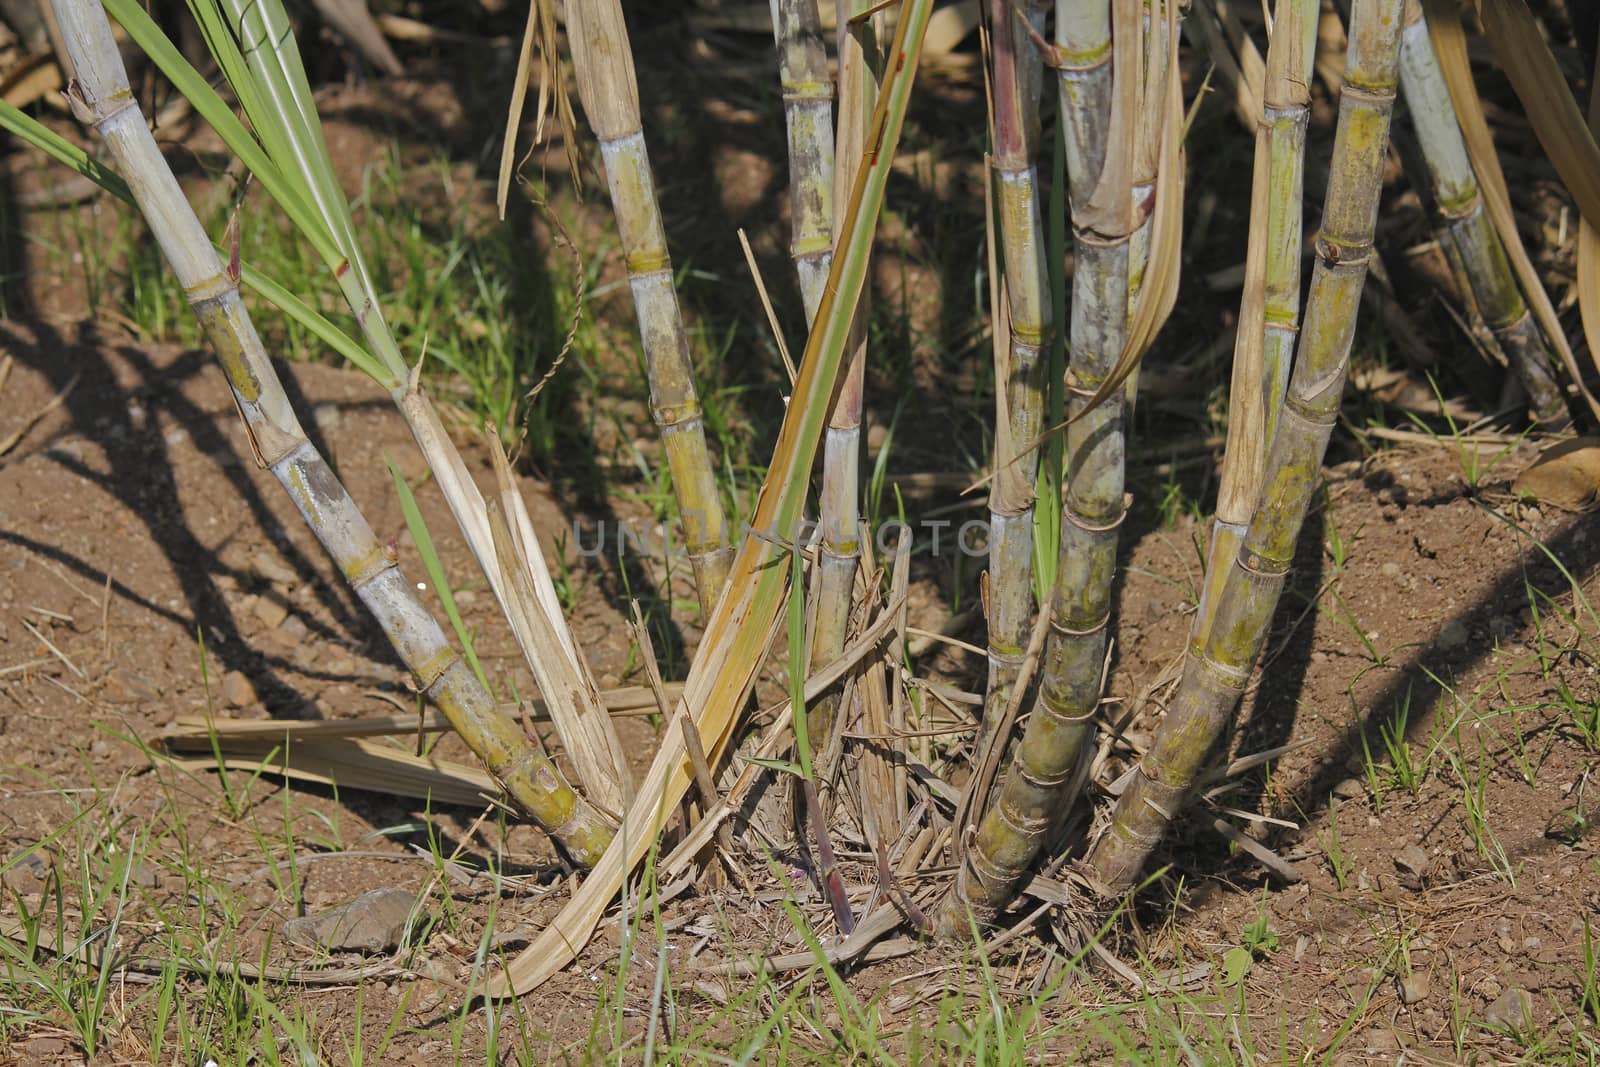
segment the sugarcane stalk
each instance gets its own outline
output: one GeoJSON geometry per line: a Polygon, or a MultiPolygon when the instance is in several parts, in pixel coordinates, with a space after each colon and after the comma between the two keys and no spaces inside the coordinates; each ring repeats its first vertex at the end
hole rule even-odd
{"type": "Polygon", "coordinates": [[[1000,719],[1021,665],[1033,613],[1034,508],[1040,456],[1033,443],[1043,428],[1045,388],[1052,314],[1036,163],[1040,134],[1038,108],[1043,68],[1028,31],[1042,32],[1046,11],[1036,4],[1020,11],[1013,0],[990,0],[994,150],[992,158],[1000,250],[1003,255],[1005,315],[995,313],[996,392],[995,481],[990,497],[988,631],[988,672],[985,706],[974,748],[981,752],[1000,719]]]}
{"type": "MultiPolygon", "coordinates": [[[[1129,245],[1128,310],[1130,326],[1143,288],[1148,261],[1160,147],[1160,95],[1166,72],[1167,42],[1167,22],[1154,7],[1153,0],[1145,0],[1142,21],[1145,46],[1144,75],[1137,121],[1131,197],[1134,225],[1129,245]]],[[[1130,410],[1136,401],[1139,374],[1137,366],[1125,381],[1125,393],[1130,410]]]]}
{"type": "MultiPolygon", "coordinates": [[[[340,188],[293,32],[280,0],[201,0],[191,4],[209,49],[226,75],[254,129],[249,132],[134,0],[105,0],[108,9],[237,153],[323,258],[357,320],[366,345],[340,348],[388,391],[401,412],[452,513],[546,695],[557,730],[593,800],[619,811],[627,800],[627,772],[610,753],[597,751],[584,724],[598,715],[598,695],[563,616],[540,546],[529,521],[515,523],[516,559],[498,559],[482,497],[420,382],[421,361],[409,368],[385,320],[344,193],[340,188]],[[536,639],[514,588],[519,573],[533,589],[535,603],[557,640],[535,654],[536,639]],[[588,684],[548,686],[553,670],[581,676],[588,684]],[[549,651],[570,661],[570,672],[544,655],[549,651]]],[[[525,517],[526,507],[519,497],[511,512],[525,517]]]]}
{"type": "Polygon", "coordinates": [[[1304,157],[1310,110],[1310,86],[1314,67],[1319,19],[1317,0],[1293,0],[1279,3],[1279,17],[1299,26],[1300,37],[1285,36],[1275,53],[1270,43],[1263,97],[1264,113],[1270,145],[1268,234],[1265,259],[1264,318],[1261,379],[1265,405],[1265,441],[1270,442],[1275,435],[1279,410],[1289,377],[1299,330],[1300,317],[1303,220],[1304,157]]]}
{"type": "Polygon", "coordinates": [[[833,244],[834,164],[833,95],[817,0],[770,0],[785,112],[790,167],[791,257],[797,271],[808,327],[814,320],[831,263],[833,244]]]}
{"type": "Polygon", "coordinates": [[[1453,245],[1473,302],[1526,390],[1533,418],[1540,428],[1553,431],[1566,428],[1571,421],[1548,348],[1518,286],[1504,248],[1487,215],[1450,97],[1433,49],[1420,2],[1407,0],[1401,50],[1400,83],[1429,172],[1435,204],[1448,244],[1453,245]]]}
{"type": "Polygon", "coordinates": [[[1236,556],[1257,501],[1267,448],[1274,432],[1298,330],[1304,151],[1317,0],[1278,0],[1263,80],[1262,113],[1256,126],[1252,191],[1252,217],[1230,387],[1228,433],[1202,593],[1191,631],[1191,644],[1204,647],[1228,568],[1228,562],[1236,556]]]}
{"type": "Polygon", "coordinates": [[[1089,856],[1099,879],[1116,891],[1131,888],[1171,820],[1181,811],[1215,743],[1230,723],[1252,671],[1293,557],[1303,519],[1318,484],[1322,458],[1336,421],[1372,245],[1391,115],[1397,87],[1403,0],[1355,0],[1333,161],[1308,304],[1276,435],[1271,444],[1261,496],[1242,546],[1230,564],[1205,647],[1189,650],[1179,688],[1152,743],[1115,807],[1112,823],[1089,856]]]}
{"type": "Polygon", "coordinates": [[[359,598],[377,620],[418,685],[506,789],[507,793],[584,865],[597,863],[615,832],[609,821],[571,789],[545,754],[529,742],[516,722],[499,708],[455,650],[400,571],[392,551],[384,548],[340,481],[304,433],[243,304],[236,274],[223,264],[166,163],[129,88],[126,72],[103,10],[92,0],[53,0],[77,74],[69,95],[75,114],[104,140],[183,290],[224,371],[258,460],[281,484],[359,598]]]}
{"type": "MultiPolygon", "coordinates": [[[[819,512],[820,534],[816,612],[809,662],[817,668],[837,658],[844,648],[860,555],[860,429],[870,292],[864,290],[851,324],[842,379],[831,408],[823,445],[822,483],[819,512]]],[[[838,9],[839,105],[836,143],[840,160],[859,160],[866,150],[865,134],[879,89],[875,68],[879,58],[873,18],[855,18],[873,6],[863,0],[840,0],[838,9]]],[[[819,751],[830,747],[840,696],[834,691],[813,702],[808,710],[810,736],[816,739],[819,751]]],[[[843,165],[834,169],[834,203],[847,203],[854,169],[843,165]]],[[[837,242],[844,219],[836,216],[831,221],[832,239],[837,242]]]]}
{"type": "Polygon", "coordinates": [[[600,146],[644,349],[652,414],[662,436],[702,611],[708,618],[720,595],[733,557],[728,526],[705,439],[704,420],[693,379],[689,345],[675,289],[672,268],[641,123],[638,90],[628,35],[618,0],[587,0],[567,7],[568,32],[579,96],[600,146]]]}
{"type": "Polygon", "coordinates": [[[1123,516],[1125,390],[1117,390],[1096,407],[1086,402],[1111,375],[1128,335],[1129,257],[1132,231],[1131,144],[1111,144],[1110,130],[1124,128],[1136,109],[1141,47],[1136,0],[1115,0],[1118,28],[1127,27],[1120,42],[1113,39],[1113,3],[1060,2],[1057,7],[1057,41],[1075,255],[1069,334],[1067,464],[1056,581],[1038,696],[997,795],[983,812],[937,921],[946,934],[961,934],[973,919],[985,924],[1005,905],[1070,801],[1066,791],[1099,703],[1117,539],[1123,516]]]}

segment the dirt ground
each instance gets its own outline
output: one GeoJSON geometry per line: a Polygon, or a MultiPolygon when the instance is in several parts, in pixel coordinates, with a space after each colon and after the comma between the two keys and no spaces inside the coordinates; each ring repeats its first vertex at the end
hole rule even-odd
{"type": "MultiPolygon", "coordinates": [[[[1219,958],[1261,912],[1279,944],[1249,968],[1247,1007],[1260,1033],[1283,1028],[1313,1051],[1350,1029],[1344,1048],[1451,1050],[1458,1006],[1476,1020],[1512,986],[1532,992],[1538,1028],[1570,1026],[1582,1018],[1584,920],[1600,903],[1600,870],[1591,837],[1563,843],[1546,834],[1551,818],[1578,806],[1594,759],[1558,706],[1553,680],[1594,701],[1593,619],[1578,633],[1555,609],[1585,615],[1542,543],[1595,603],[1600,550],[1583,519],[1514,506],[1506,483],[1532,456],[1515,448],[1469,496],[1455,452],[1424,447],[1331,466],[1319,524],[1345,544],[1342,571],[1310,535],[1235,749],[1244,754],[1293,741],[1303,745],[1187,821],[1170,856],[1186,887],[1173,912],[1147,908],[1140,951],[1158,967],[1219,958]],[[1382,768],[1381,730],[1406,705],[1403,731],[1423,768],[1415,791],[1380,782],[1381,810],[1362,774],[1362,726],[1382,768]],[[1287,858],[1299,881],[1286,885],[1209,829],[1222,808],[1297,824],[1240,822],[1287,858]],[[1480,759],[1485,817],[1500,851],[1483,855],[1463,814],[1462,788],[1480,759]],[[1401,949],[1430,992],[1407,1005],[1393,976],[1401,949]],[[1342,853],[1342,889],[1328,853],[1342,853]]],[[[399,670],[269,476],[255,467],[220,374],[197,352],[116,342],[96,330],[0,325],[0,345],[16,359],[0,432],[65,392],[0,469],[0,617],[5,848],[10,852],[44,839],[83,809],[110,841],[149,836],[129,920],[183,906],[187,886],[155,857],[182,851],[240,894],[229,954],[298,963],[306,954],[278,937],[283,920],[388,885],[420,890],[438,881],[411,846],[427,846],[425,822],[473,859],[500,848],[519,888],[451,887],[458,921],[389,981],[364,987],[365,1011],[386,1013],[409,989],[417,1028],[443,1021],[493,904],[497,945],[516,946],[565,898],[549,848],[533,829],[470,828],[477,810],[428,811],[385,797],[231,776],[249,804],[229,818],[210,772],[156,772],[145,748],[174,717],[205,713],[198,632],[203,634],[213,704],[224,704],[235,671],[249,681],[234,717],[339,718],[387,713],[410,700],[399,670]],[[262,835],[297,839],[299,856],[342,848],[359,854],[300,866],[296,893],[262,871],[262,835]]],[[[356,373],[303,364],[287,368],[304,407],[332,438],[337,467],[380,532],[401,539],[407,573],[420,573],[382,464],[407,452],[406,429],[382,393],[356,373]]],[[[1126,555],[1113,695],[1127,700],[1156,678],[1181,650],[1196,576],[1193,521],[1139,534],[1126,555]]],[[[588,1031],[595,984],[614,967],[615,929],[526,1007],[557,1040],[588,1031]]],[[[772,931],[742,949],[784,948],[776,904],[689,892],[668,905],[666,926],[725,908],[744,932],[772,931]]],[[[603,685],[623,684],[628,651],[618,613],[595,596],[573,621],[603,685]]],[[[903,961],[861,967],[851,980],[860,991],[880,990],[890,1020],[936,1006],[887,982],[945,964],[947,951],[930,945],[903,961]]],[[[518,670],[488,601],[467,586],[464,609],[490,673],[518,670]]],[[[349,1016],[356,991],[335,986],[298,994],[324,1025],[349,1016]]],[[[42,882],[29,865],[8,873],[9,887],[36,903],[42,882]]],[[[653,732],[645,719],[624,720],[624,738],[643,757],[653,732]]],[[[563,521],[535,481],[523,485],[544,524],[563,521]]],[[[392,1051],[424,1061],[437,1041],[406,1034],[392,1051]]],[[[424,488],[421,498],[436,530],[446,528],[442,504],[424,488]]],[[[466,575],[465,552],[445,537],[451,572],[466,575]]],[[[648,996],[650,971],[637,960],[628,984],[648,996]]],[[[700,934],[668,934],[687,955],[700,934]]],[[[1468,1044],[1496,1048],[1496,1035],[1473,1032],[1468,1044]]],[[[450,738],[440,753],[471,758],[450,738]]]]}
{"type": "MultiPolygon", "coordinates": [[[[514,1008],[463,1010],[479,949],[519,950],[568,899],[566,874],[544,836],[473,807],[436,806],[246,773],[176,767],[150,748],[177,717],[336,719],[409,713],[416,704],[398,664],[272,479],[256,466],[221,376],[203,351],[137,341],[116,317],[87,318],[89,298],[45,242],[6,259],[30,277],[29,314],[0,322],[0,353],[16,363],[0,394],[0,440],[23,433],[0,463],[0,851],[9,858],[1,916],[12,920],[68,897],[93,915],[113,902],[59,887],[94,883],[113,854],[133,855],[114,931],[125,966],[108,979],[104,1063],[145,1062],[163,962],[139,956],[178,937],[194,954],[170,981],[197,1001],[216,987],[193,961],[216,958],[269,969],[271,999],[316,1033],[330,1062],[365,1020],[403,1020],[384,1057],[396,1063],[483,1062],[517,1019],[533,1057],[586,1058],[599,1004],[618,1014],[597,1048],[644,1033],[660,943],[677,985],[675,1030],[731,1046],[753,1020],[724,1007],[750,983],[716,969],[743,956],[803,950],[779,893],[687,884],[646,920],[615,998],[625,922],[613,916],[574,966],[514,1008]],[[388,886],[426,894],[427,930],[412,949],[367,960],[337,955],[344,976],[288,971],[330,963],[283,936],[284,923],[388,886]]],[[[986,987],[1021,1005],[1047,991],[1041,1059],[1119,1061],[1140,1054],[1186,1059],[1173,1033],[1212,1035],[1219,1059],[1309,1062],[1574,1062],[1596,1047],[1589,923],[1600,907],[1600,866],[1589,778],[1599,750],[1600,543],[1592,519],[1518,502],[1510,482],[1537,457],[1536,442],[1476,446],[1413,432],[1400,441],[1342,429],[1231,752],[1236,758],[1293,744],[1278,760],[1219,782],[1161,853],[1169,868],[1072,982],[1062,980],[1061,946],[1075,931],[1057,910],[997,952],[998,984],[949,946],[912,943],[902,955],[849,970],[849,989],[876,1009],[885,1042],[939,1060],[950,996],[981,1016],[986,987]],[[1272,871],[1236,842],[1242,832],[1280,857],[1272,871]],[[1505,1004],[1527,992],[1532,1017],[1508,1026],[1505,1004]]],[[[972,250],[937,231],[973,223],[931,203],[970,194],[973,174],[932,154],[912,160],[900,192],[927,192],[884,221],[897,255],[879,267],[879,299],[905,308],[905,375],[868,384],[869,440],[876,451],[901,395],[920,418],[899,433],[890,474],[919,514],[972,506],[953,455],[971,444],[984,349],[959,343],[952,296],[971,280],[952,267],[972,250]]],[[[1210,453],[1165,448],[1193,436],[1162,421],[1179,387],[1153,374],[1117,595],[1110,715],[1134,712],[1100,779],[1106,787],[1151,734],[1190,626],[1205,530],[1178,494],[1209,507],[1210,453]]],[[[356,372],[300,362],[281,367],[307,427],[410,576],[424,577],[392,489],[386,456],[414,483],[488,673],[532,685],[387,396],[356,372]]],[[[679,677],[698,637],[686,568],[581,556],[572,523],[658,521],[636,491],[591,501],[549,471],[521,482],[551,558],[564,551],[576,632],[602,687],[644,682],[625,618],[630,593],[670,612],[664,657],[679,677]]],[[[744,268],[710,243],[747,224],[766,263],[782,263],[780,140],[730,93],[708,99],[656,161],[665,176],[695,157],[712,160],[717,203],[689,199],[669,223],[677,254],[713,271],[744,268]]],[[[352,116],[391,105],[468,155],[479,147],[462,130],[476,98],[458,84],[420,78],[393,101],[370,89],[334,90],[340,163],[369,157],[377,139],[352,116]]],[[[912,578],[911,625],[981,644],[975,571],[919,558],[912,578]]],[[[0,1060],[79,1063],[86,1055],[58,1008],[52,1022],[0,1028],[0,1060]]],[[[808,1006],[801,1044],[828,1060],[844,1025],[813,975],[774,987],[808,1006]]],[[[962,691],[982,686],[981,659],[951,644],[923,643],[914,670],[962,691]]],[[[1179,327],[1214,335],[1228,297],[1183,302],[1179,327]]],[[[618,725],[639,766],[647,765],[659,724],[633,715],[618,725]]],[[[950,873],[934,856],[905,885],[926,907],[950,873]]],[[[780,404],[772,375],[748,380],[760,432],[780,404]]],[[[626,346],[630,312],[614,293],[596,311],[626,346]]],[[[972,108],[976,89],[960,82],[934,87],[938,104],[972,108]]],[[[644,68],[647,99],[677,72],[644,68]]],[[[49,909],[46,926],[104,926],[49,909]]],[[[470,763],[462,743],[446,736],[436,754],[470,763]]],[[[486,174],[465,167],[471,197],[487,197],[486,174]]],[[[619,432],[652,433],[636,404],[619,432]]],[[[478,475],[489,469],[483,448],[462,437],[478,475]]],[[[604,210],[585,214],[603,247],[604,210]]],[[[872,874],[861,864],[851,885],[866,894],[872,874]]],[[[598,284],[621,277],[613,254],[598,284]]]]}

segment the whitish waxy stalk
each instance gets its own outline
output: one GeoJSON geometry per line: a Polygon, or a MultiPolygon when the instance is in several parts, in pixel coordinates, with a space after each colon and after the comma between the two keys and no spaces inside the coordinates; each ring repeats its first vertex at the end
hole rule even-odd
{"type": "Polygon", "coordinates": [[[833,96],[817,0],[770,0],[785,111],[791,179],[791,254],[798,274],[808,327],[814,319],[831,263],[833,242],[834,166],[833,96]]]}
{"type": "MultiPolygon", "coordinates": [[[[843,378],[833,401],[823,445],[822,485],[819,510],[820,534],[817,609],[810,656],[811,665],[818,668],[834,660],[844,648],[861,549],[859,513],[860,428],[870,292],[864,292],[855,309],[846,350],[843,378]]],[[[838,10],[839,100],[837,150],[847,165],[834,168],[834,203],[847,204],[855,174],[848,161],[859,160],[866,150],[865,136],[878,90],[874,67],[879,60],[875,34],[877,19],[853,17],[868,12],[872,5],[862,0],[841,0],[838,10]]],[[[826,694],[811,705],[808,725],[819,751],[829,746],[838,707],[838,694],[826,694]]],[[[842,216],[832,219],[833,241],[837,241],[843,222],[842,216]]]]}
{"type": "Polygon", "coordinates": [[[1355,0],[1333,161],[1311,288],[1292,374],[1267,463],[1260,501],[1241,549],[1230,563],[1206,645],[1189,651],[1179,689],[1152,743],[1115,808],[1113,823],[1089,857],[1101,880],[1114,889],[1131,888],[1171,820],[1180,812],[1215,743],[1231,719],[1252,671],[1291,562],[1305,513],[1318,483],[1322,458],[1337,418],[1372,242],[1396,85],[1403,0],[1355,0]]]}
{"type": "MultiPolygon", "coordinates": [[[[374,283],[366,265],[349,205],[338,183],[300,55],[281,0],[196,0],[190,5],[210,51],[224,73],[251,125],[248,130],[134,0],[106,0],[106,7],[247,166],[325,262],[357,320],[365,348],[258,275],[252,284],[382,384],[401,410],[463,535],[485,574],[548,701],[552,717],[582,781],[596,801],[615,811],[626,805],[628,780],[613,729],[592,684],[568,685],[558,679],[587,678],[587,669],[565,622],[542,551],[529,521],[515,522],[517,559],[498,558],[483,499],[427,394],[418,385],[420,365],[409,369],[386,323],[374,283]],[[519,570],[535,594],[533,602],[545,625],[529,626],[529,616],[519,611],[513,586],[519,570]]],[[[520,500],[508,512],[526,517],[520,500]]]]}
{"type": "Polygon", "coordinates": [[[1006,903],[1069,801],[1068,787],[1099,702],[1118,531],[1123,518],[1125,390],[1118,390],[1089,411],[1085,403],[1111,375],[1128,336],[1129,248],[1133,224],[1131,193],[1132,139],[1112,140],[1110,130],[1129,128],[1136,105],[1142,43],[1137,2],[1117,0],[1119,40],[1113,41],[1111,2],[1059,2],[1057,30],[1075,259],[1069,336],[1067,462],[1056,585],[1038,698],[996,797],[983,813],[940,916],[941,929],[954,934],[968,928],[968,913],[985,923],[1006,903]]]}
{"type": "MultiPolygon", "coordinates": [[[[829,278],[755,511],[732,570],[727,592],[713,613],[677,709],[690,714],[713,767],[728,749],[738,711],[743,708],[771,641],[788,582],[789,554],[753,531],[793,531],[803,515],[811,471],[844,355],[853,309],[865,282],[868,258],[932,6],[932,0],[908,0],[901,9],[868,139],[879,149],[851,163],[856,175],[850,196],[839,203],[844,222],[829,278]]],[[[627,875],[653,848],[663,825],[693,779],[681,731],[668,731],[615,844],[565,907],[529,948],[486,986],[485,996],[497,997],[529,990],[565,966],[587,942],[627,875]]]]}
{"type": "Polygon", "coordinates": [[[685,547],[693,568],[702,610],[708,618],[720,595],[732,557],[728,527],[705,440],[703,416],[693,380],[688,339],[681,314],[640,117],[638,90],[629,39],[618,0],[585,0],[567,7],[568,31],[577,86],[588,120],[599,142],[641,334],[649,381],[652,413],[661,434],[684,529],[685,547]]]}
{"type": "Polygon", "coordinates": [[[504,786],[509,794],[586,866],[596,863],[613,837],[614,826],[567,785],[549,758],[531,745],[514,720],[502,713],[449,643],[326,462],[306,438],[240,298],[236,277],[224,266],[164,160],[129,89],[125,70],[103,11],[95,0],[55,0],[54,7],[78,76],[70,95],[77,115],[104,139],[217,355],[238,404],[258,459],[278,479],[354,590],[375,617],[422,690],[504,786]]]}
{"type": "Polygon", "coordinates": [[[1543,429],[1565,428],[1571,422],[1544,339],[1522,296],[1503,246],[1488,217],[1443,76],[1440,71],[1420,4],[1410,0],[1406,4],[1400,67],[1401,87],[1425,158],[1439,214],[1478,309],[1525,388],[1533,416],[1543,429]]]}
{"type": "Polygon", "coordinates": [[[1045,375],[1047,371],[1052,312],[1036,166],[1042,64],[1027,30],[1041,31],[1046,11],[1036,7],[1024,14],[1012,0],[990,0],[994,149],[993,160],[1001,251],[1004,262],[1006,309],[993,309],[994,328],[1010,336],[996,336],[996,390],[995,479],[990,498],[987,698],[975,749],[980,751],[1001,719],[1023,657],[1033,610],[1034,505],[1040,455],[1033,444],[1043,428],[1045,375]]]}
{"type": "Polygon", "coordinates": [[[1272,438],[1298,332],[1304,153],[1309,107],[1309,82],[1314,50],[1317,0],[1280,0],[1276,6],[1263,87],[1263,113],[1256,127],[1251,216],[1244,285],[1235,342],[1228,417],[1228,443],[1223,463],[1203,590],[1190,641],[1203,647],[1229,566],[1243,539],[1257,501],[1268,444],[1272,438]]]}

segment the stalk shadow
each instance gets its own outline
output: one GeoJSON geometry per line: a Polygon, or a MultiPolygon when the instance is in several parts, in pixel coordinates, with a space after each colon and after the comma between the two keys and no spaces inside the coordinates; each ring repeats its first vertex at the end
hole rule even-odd
{"type": "MultiPolygon", "coordinates": [[[[239,670],[251,678],[264,705],[275,714],[294,716],[308,706],[308,697],[280,677],[291,666],[283,657],[255,649],[240,630],[216,580],[225,574],[249,584],[250,572],[224,564],[216,552],[202,544],[181,507],[169,442],[163,436],[156,411],[163,411],[189,434],[196,449],[207,457],[244,504],[249,518],[240,524],[260,529],[283,555],[285,563],[305,578],[320,604],[335,620],[335,629],[304,618],[313,637],[328,641],[353,633],[371,655],[393,657],[385,641],[350,598],[317,577],[309,559],[296,546],[243,469],[236,446],[207,413],[181,394],[181,384],[208,369],[211,361],[200,352],[188,352],[164,367],[137,348],[121,347],[115,352],[137,379],[132,389],[123,386],[91,323],[70,341],[48,324],[0,323],[0,338],[21,365],[37,371],[58,391],[79,378],[62,403],[74,432],[105,444],[107,470],[101,471],[47,440],[11,458],[11,463],[41,452],[65,469],[98,485],[136,516],[168,562],[190,614],[156,608],[113,577],[113,591],[132,604],[191,627],[201,626],[208,636],[207,652],[224,671],[239,670]],[[148,409],[137,423],[128,403],[137,397],[148,409]]],[[[61,549],[36,545],[24,536],[8,532],[5,541],[54,559],[98,585],[106,580],[108,571],[61,549]]],[[[338,677],[308,670],[310,677],[338,677]]]]}

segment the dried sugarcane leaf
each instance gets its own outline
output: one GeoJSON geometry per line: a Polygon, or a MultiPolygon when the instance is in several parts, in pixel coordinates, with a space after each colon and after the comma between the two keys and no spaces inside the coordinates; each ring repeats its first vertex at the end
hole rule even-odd
{"type": "MultiPolygon", "coordinates": [[[[500,797],[503,793],[489,773],[452,761],[414,755],[392,745],[354,739],[327,739],[305,740],[286,745],[279,741],[219,737],[221,767],[232,770],[276,773],[295,780],[337,787],[467,806],[482,806],[486,798],[500,797]]],[[[175,760],[179,766],[193,771],[218,769],[219,759],[209,756],[175,760]]]]}
{"type": "MultiPolygon", "coordinates": [[[[1581,216],[1577,254],[1577,296],[1583,328],[1588,344],[1591,359],[1600,369],[1600,218],[1581,216]]],[[[1593,137],[1600,138],[1600,56],[1597,56],[1596,67],[1591,78],[1591,95],[1588,112],[1588,129],[1593,137]]]]}
{"type": "Polygon", "coordinates": [[[1531,497],[1542,504],[1548,504],[1570,511],[1590,511],[1600,505],[1600,436],[1591,435],[1561,443],[1549,449],[1532,465],[1515,479],[1512,489],[1520,496],[1531,497]]]}

